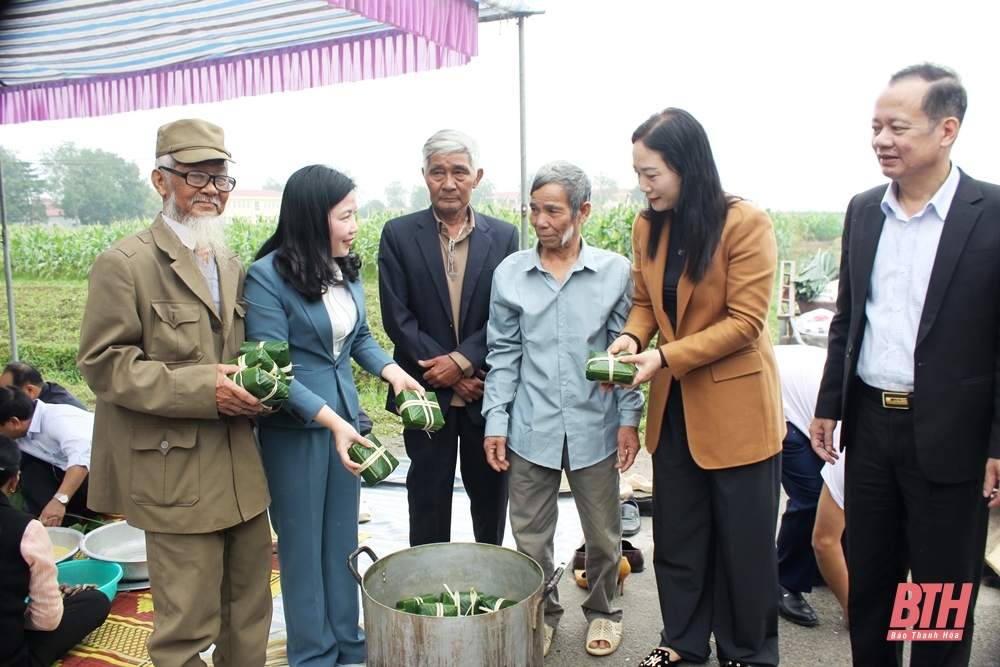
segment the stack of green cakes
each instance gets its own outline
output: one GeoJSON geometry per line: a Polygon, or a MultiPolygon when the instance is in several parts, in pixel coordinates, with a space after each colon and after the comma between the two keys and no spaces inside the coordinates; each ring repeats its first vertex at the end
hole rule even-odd
{"type": "Polygon", "coordinates": [[[289,386],[292,380],[288,342],[268,342],[246,342],[239,350],[240,356],[227,363],[238,366],[241,370],[229,375],[230,379],[256,397],[267,407],[277,408],[288,398],[289,386]]]}
{"type": "Polygon", "coordinates": [[[446,591],[438,595],[430,594],[423,595],[398,601],[395,606],[397,610],[412,614],[425,616],[448,617],[468,616],[492,613],[516,605],[518,601],[490,595],[483,595],[472,589],[466,592],[453,591],[446,585],[446,591]]]}

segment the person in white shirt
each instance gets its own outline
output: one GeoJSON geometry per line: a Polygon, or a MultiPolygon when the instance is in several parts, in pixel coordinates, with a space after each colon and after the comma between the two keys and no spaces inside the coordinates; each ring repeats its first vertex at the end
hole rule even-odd
{"type": "Polygon", "coordinates": [[[46,404],[40,399],[33,400],[24,391],[14,386],[0,387],[0,432],[16,440],[23,456],[21,471],[21,487],[25,500],[25,510],[36,517],[46,526],[70,525],[94,515],[87,508],[87,481],[90,464],[94,415],[71,405],[46,404]]]}

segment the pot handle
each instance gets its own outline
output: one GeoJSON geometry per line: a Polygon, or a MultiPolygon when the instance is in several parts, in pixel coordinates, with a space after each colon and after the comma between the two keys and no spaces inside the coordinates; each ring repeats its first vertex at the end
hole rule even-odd
{"type": "Polygon", "coordinates": [[[541,594],[535,604],[535,609],[532,615],[532,630],[536,630],[537,611],[539,607],[545,600],[556,588],[556,586],[564,571],[565,568],[563,564],[555,570],[545,585],[541,594]]]}
{"type": "Polygon", "coordinates": [[[362,583],[362,578],[358,571],[354,565],[354,560],[363,552],[367,553],[373,563],[378,561],[379,559],[369,546],[359,546],[355,551],[351,553],[347,559],[347,567],[360,586],[362,583]]]}

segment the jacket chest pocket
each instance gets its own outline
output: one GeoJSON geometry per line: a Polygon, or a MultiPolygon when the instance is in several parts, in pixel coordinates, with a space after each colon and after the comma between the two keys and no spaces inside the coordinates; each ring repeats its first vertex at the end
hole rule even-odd
{"type": "Polygon", "coordinates": [[[151,359],[169,364],[194,363],[201,361],[204,356],[201,335],[202,305],[197,302],[165,301],[152,301],[153,316],[149,342],[146,348],[147,356],[151,359]]]}
{"type": "Polygon", "coordinates": [[[170,506],[191,506],[198,502],[200,495],[200,458],[197,444],[197,427],[135,426],[131,434],[131,469],[130,496],[134,503],[141,505],[170,506]]]}

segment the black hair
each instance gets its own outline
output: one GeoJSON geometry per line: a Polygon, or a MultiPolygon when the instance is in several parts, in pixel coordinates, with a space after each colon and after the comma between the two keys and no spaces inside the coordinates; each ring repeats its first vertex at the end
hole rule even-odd
{"type": "Polygon", "coordinates": [[[34,401],[21,388],[14,386],[5,386],[0,388],[0,425],[6,424],[13,416],[22,421],[30,420],[34,411],[34,401]]]}
{"type": "Polygon", "coordinates": [[[640,140],[646,148],[659,154],[668,167],[681,177],[681,185],[678,201],[674,210],[658,212],[649,207],[640,213],[650,222],[650,234],[647,253],[651,259],[655,256],[664,225],[671,214],[675,240],[687,256],[685,270],[690,279],[696,283],[702,279],[711,266],[713,256],[720,243],[728,208],[739,198],[727,196],[723,189],[707,135],[703,127],[689,112],[675,108],[669,108],[653,115],[639,126],[632,135],[632,144],[640,140]]]}
{"type": "Polygon", "coordinates": [[[44,382],[40,372],[32,366],[22,361],[14,361],[7,365],[0,374],[5,373],[10,373],[12,377],[12,384],[18,387],[22,388],[27,384],[41,387],[44,382]]]}
{"type": "Polygon", "coordinates": [[[13,439],[4,434],[0,434],[0,486],[5,486],[9,481],[15,477],[20,470],[21,453],[17,445],[13,439]]]}
{"type": "Polygon", "coordinates": [[[254,258],[259,259],[275,251],[274,266],[278,274],[309,301],[319,301],[330,286],[347,281],[355,282],[360,276],[361,260],[353,251],[345,257],[332,257],[328,215],[331,209],[342,201],[357,186],[351,178],[325,165],[311,165],[296,171],[288,180],[284,187],[277,228],[274,233],[261,247],[254,258]],[[343,280],[336,279],[331,260],[335,260],[340,268],[343,280]]]}
{"type": "Polygon", "coordinates": [[[967,94],[958,74],[953,69],[925,62],[904,68],[891,76],[889,84],[894,84],[904,79],[914,77],[919,78],[930,83],[921,105],[923,112],[934,125],[945,117],[956,117],[960,123],[964,121],[964,116],[967,109],[967,94]]]}

